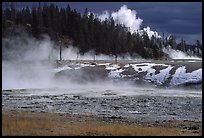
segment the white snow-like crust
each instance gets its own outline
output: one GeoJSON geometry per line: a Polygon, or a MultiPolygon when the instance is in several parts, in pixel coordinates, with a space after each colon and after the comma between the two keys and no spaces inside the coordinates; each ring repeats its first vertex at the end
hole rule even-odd
{"type": "Polygon", "coordinates": [[[194,71],[190,73],[186,73],[186,68],[187,67],[183,66],[178,68],[173,76],[173,78],[171,80],[170,84],[173,85],[178,85],[183,84],[187,82],[195,82],[202,81],[202,69],[199,69],[194,71]]]}
{"type": "Polygon", "coordinates": [[[146,75],[146,79],[150,79],[151,81],[155,82],[159,85],[162,85],[170,76],[169,71],[170,73],[170,70],[174,67],[170,66],[166,68],[162,70],[161,69],[159,74],[155,74],[155,72],[152,72],[153,74],[151,77],[150,74],[148,74],[146,75]]]}
{"type": "Polygon", "coordinates": [[[64,66],[60,67],[59,67],[53,70],[56,72],[59,72],[63,70],[66,70],[73,69],[67,65],[64,66]]]}
{"type": "Polygon", "coordinates": [[[190,73],[186,73],[186,69],[185,66],[179,67],[173,75],[169,73],[174,67],[175,66],[163,64],[149,63],[128,64],[121,66],[118,64],[105,63],[101,63],[94,65],[90,64],[92,63],[87,63],[79,64],[79,63],[74,66],[70,67],[67,65],[54,69],[55,72],[59,72],[63,70],[76,69],[80,69],[84,67],[89,67],[87,66],[93,67],[97,65],[100,66],[105,66],[105,69],[110,71],[108,77],[114,79],[126,77],[131,77],[131,75],[125,75],[121,74],[126,68],[131,67],[138,73],[146,72],[147,73],[143,78],[148,81],[151,82],[155,83],[157,85],[162,85],[169,77],[173,77],[172,78],[170,82],[170,86],[174,86],[182,84],[189,82],[195,82],[202,81],[202,68],[194,71],[190,73]],[[166,67],[165,69],[161,69],[158,74],[154,73],[157,71],[153,68],[155,66],[162,66],[166,67]]]}

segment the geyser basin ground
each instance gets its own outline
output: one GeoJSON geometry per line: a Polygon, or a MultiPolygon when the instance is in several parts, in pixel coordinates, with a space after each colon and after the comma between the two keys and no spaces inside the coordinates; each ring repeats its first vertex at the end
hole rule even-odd
{"type": "MultiPolygon", "coordinates": [[[[86,61],[62,61],[61,63],[55,64],[55,68],[51,70],[40,68],[45,72],[36,71],[38,68],[31,66],[31,70],[28,74],[32,72],[36,77],[38,86],[31,84],[29,88],[18,86],[22,89],[11,88],[2,90],[2,107],[7,109],[23,109],[35,111],[56,112],[62,112],[103,115],[108,116],[120,116],[139,119],[144,118],[146,119],[144,120],[153,119],[167,120],[172,118],[177,119],[197,120],[201,121],[202,107],[201,101],[202,95],[202,89],[186,89],[183,87],[179,89],[175,88],[158,88],[154,86],[141,83],[135,83],[138,77],[146,82],[150,81],[150,82],[159,86],[165,84],[167,87],[188,82],[188,81],[193,82],[193,81],[202,83],[202,66],[200,61],[191,62],[183,61],[163,61],[163,63],[158,63],[162,61],[149,62],[127,61],[122,60],[115,64],[113,62],[101,61],[94,62],[86,61]],[[43,76],[42,74],[50,70],[48,77],[43,76]],[[49,80],[47,85],[40,85],[47,80],[49,80]],[[46,78],[37,78],[41,76],[46,78]]],[[[26,80],[21,81],[27,83],[32,77],[26,80]]],[[[18,80],[12,79],[15,80],[18,84],[18,80]]]]}
{"type": "Polygon", "coordinates": [[[81,82],[86,81],[84,82],[90,81],[103,80],[126,81],[124,82],[130,81],[136,84],[150,84],[159,87],[163,87],[168,88],[177,87],[192,88],[201,89],[202,83],[202,60],[182,60],[160,61],[153,61],[139,62],[132,60],[127,61],[123,60],[119,60],[116,64],[112,61],[99,61],[95,62],[91,61],[83,61],[83,63],[79,62],[75,63],[72,61],[63,61],[58,63],[58,67],[54,70],[56,73],[55,75],[57,79],[59,78],[63,80],[66,79],[70,79],[73,81],[81,82]]]}
{"type": "Polygon", "coordinates": [[[28,88],[47,88],[72,86],[72,83],[83,83],[101,81],[101,85],[105,81],[118,81],[129,82],[141,85],[141,84],[145,84],[152,85],[157,87],[172,88],[178,87],[200,89],[201,91],[202,81],[202,60],[182,60],[160,61],[146,61],[124,60],[119,60],[116,65],[113,61],[107,60],[109,61],[94,61],[86,60],[88,61],[80,60],[75,61],[68,60],[58,62],[54,63],[44,62],[29,63],[3,62],[2,67],[2,83],[3,89],[28,88]]]}
{"type": "MultiPolygon", "coordinates": [[[[131,65],[134,73],[146,71],[155,69],[156,71],[150,73],[158,74],[165,66],[166,71],[171,73],[172,77],[180,67],[181,71],[179,76],[185,76],[181,74],[191,73],[200,69],[202,70],[202,62],[196,61],[191,62],[177,61],[169,61],[168,63],[144,62],[120,62],[115,65],[113,61],[108,63],[103,61],[95,63],[88,61],[81,63],[78,61],[65,61],[50,71],[53,73],[58,73],[71,70],[75,70],[79,71],[84,68],[94,69],[97,66],[104,66],[102,72],[107,71],[103,74],[107,75],[109,79],[105,79],[98,81],[81,82],[73,81],[65,75],[65,79],[58,78],[57,83],[50,83],[53,85],[41,85],[45,88],[39,86],[43,81],[39,78],[37,85],[32,85],[25,87],[19,85],[18,89],[12,87],[2,90],[2,110],[10,110],[24,111],[41,112],[66,113],[72,114],[91,115],[116,119],[120,122],[127,120],[131,122],[157,124],[163,122],[172,121],[191,122],[190,126],[198,123],[196,130],[201,129],[202,119],[202,89],[185,89],[185,86],[181,89],[173,88],[158,88],[150,85],[146,85],[135,83],[129,83],[129,81],[114,81],[122,76],[123,68],[127,68],[131,65]],[[156,68],[152,66],[156,64],[161,64],[163,65],[156,68]],[[174,74],[170,70],[170,66],[174,68],[174,74]],[[114,72],[117,76],[110,79],[114,72]],[[185,66],[186,70],[181,67],[185,66]]],[[[193,80],[202,80],[202,78],[198,72],[197,75],[189,75],[193,80]]],[[[189,79],[181,79],[182,80],[176,82],[184,82],[189,79]]],[[[188,127],[186,126],[181,123],[182,127],[188,127]]],[[[125,73],[131,72],[131,69],[125,73]]],[[[41,74],[45,72],[37,72],[41,74]]],[[[147,74],[143,74],[145,77],[147,74]]]]}
{"type": "Polygon", "coordinates": [[[159,120],[159,121],[176,119],[177,120],[185,120],[202,121],[202,100],[201,93],[194,91],[168,90],[168,91],[160,89],[146,88],[124,88],[115,86],[110,88],[104,88],[98,89],[96,85],[96,87],[90,87],[66,89],[40,89],[12,90],[2,91],[2,107],[6,109],[16,109],[33,111],[42,112],[58,112],[69,113],[84,114],[122,117],[139,120],[152,121],[159,120]]]}
{"type": "MultiPolygon", "coordinates": [[[[89,135],[202,135],[202,98],[200,93],[175,90],[168,91],[155,89],[151,88],[123,89],[120,87],[117,89],[99,89],[95,88],[85,89],[78,88],[66,90],[67,89],[29,89],[7,90],[2,91],[2,111],[7,116],[11,116],[10,119],[17,120],[24,118],[27,122],[34,120],[38,121],[43,120],[46,130],[38,130],[35,128],[33,133],[28,131],[23,133],[19,131],[15,134],[25,135],[23,134],[32,135],[89,135]],[[122,130],[127,129],[134,129],[138,133],[130,132],[118,133],[118,129],[111,132],[104,132],[104,129],[100,131],[99,126],[106,126],[105,128],[115,128],[118,124],[118,128],[123,127],[122,130]],[[77,124],[83,131],[72,130],[73,133],[67,133],[77,124]],[[48,124],[55,122],[55,125],[47,128],[45,124],[46,119],[48,124]],[[130,91],[135,90],[134,92],[125,94],[125,90],[130,91]],[[12,115],[6,111],[15,111],[12,115]],[[151,132],[155,129],[158,129],[158,131],[151,132]],[[50,128],[52,132],[47,133],[50,128]],[[92,128],[97,128],[97,132],[92,128]],[[140,134],[140,129],[145,129],[141,132],[140,134]],[[149,133],[141,133],[146,131],[149,133]],[[66,125],[66,128],[62,127],[66,125]],[[140,127],[137,129],[134,127],[140,127]],[[165,131],[162,129],[168,129],[165,131]],[[70,129],[67,128],[69,125],[70,129]],[[46,114],[51,113],[53,114],[46,114]]],[[[32,131],[32,128],[28,129],[32,131]]],[[[16,133],[10,133],[11,135],[16,133]]]]}

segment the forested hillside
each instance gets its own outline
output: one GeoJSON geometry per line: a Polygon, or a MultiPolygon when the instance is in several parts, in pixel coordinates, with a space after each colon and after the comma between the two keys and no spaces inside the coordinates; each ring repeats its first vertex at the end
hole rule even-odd
{"type": "Polygon", "coordinates": [[[94,50],[96,54],[118,55],[122,56],[128,54],[134,57],[139,55],[143,58],[162,59],[167,59],[169,55],[167,55],[162,51],[163,47],[171,46],[172,49],[177,49],[182,51],[188,53],[188,55],[195,55],[201,57],[202,51],[202,47],[199,41],[196,41],[194,46],[190,46],[186,44],[185,39],[177,43],[175,37],[172,35],[165,38],[163,33],[161,38],[157,38],[153,36],[149,38],[146,32],[139,34],[138,32],[130,33],[127,28],[120,24],[115,24],[115,22],[112,18],[102,21],[98,18],[92,13],[85,9],[83,14],[79,13],[75,9],[71,9],[69,5],[64,8],[59,7],[53,4],[47,5],[46,3],[42,4],[39,3],[38,7],[27,7],[20,9],[16,8],[12,2],[9,7],[2,9],[2,38],[11,36],[18,35],[18,29],[23,28],[31,35],[35,37],[40,39],[41,34],[48,34],[52,40],[65,46],[72,45],[76,47],[80,50],[80,55],[91,50],[94,50]]]}

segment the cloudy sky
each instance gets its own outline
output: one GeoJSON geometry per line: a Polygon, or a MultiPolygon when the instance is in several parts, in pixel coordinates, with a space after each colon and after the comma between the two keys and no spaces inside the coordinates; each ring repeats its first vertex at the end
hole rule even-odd
{"type": "MultiPolygon", "coordinates": [[[[172,34],[177,37],[177,42],[179,42],[182,38],[187,41],[187,43],[193,44],[198,39],[202,44],[202,3],[200,2],[53,2],[59,6],[66,7],[67,4],[69,4],[71,8],[71,9],[75,9],[83,14],[86,7],[90,11],[98,14],[102,14],[102,12],[106,10],[110,12],[115,12],[119,10],[121,6],[126,5],[128,9],[134,10],[138,13],[136,15],[143,20],[142,25],[142,27],[145,27],[150,26],[150,28],[160,33],[160,34],[165,33],[166,35],[171,34],[172,34]]],[[[33,2],[29,4],[29,5],[33,5],[33,2]]],[[[38,2],[34,4],[38,5],[38,2]]]]}
{"type": "Polygon", "coordinates": [[[71,8],[75,8],[79,10],[79,11],[83,13],[85,7],[86,7],[91,11],[95,13],[101,13],[106,10],[112,12],[110,11],[115,11],[119,10],[119,8],[125,4],[128,8],[136,11],[137,13],[137,17],[143,19],[142,27],[143,26],[145,27],[150,25],[151,29],[155,30],[161,34],[163,33],[168,34],[174,34],[176,37],[178,41],[182,38],[186,40],[188,42],[192,44],[193,43],[198,39],[202,42],[202,3],[200,2],[79,2],[81,3],[75,2],[71,2],[73,3],[69,3],[71,8]]]}

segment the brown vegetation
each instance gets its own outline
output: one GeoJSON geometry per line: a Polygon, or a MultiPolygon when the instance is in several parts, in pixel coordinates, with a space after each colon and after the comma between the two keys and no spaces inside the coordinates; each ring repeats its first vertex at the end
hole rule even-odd
{"type": "Polygon", "coordinates": [[[114,135],[115,136],[119,135],[140,136],[138,135],[144,136],[169,135],[173,136],[178,135],[178,136],[185,135],[202,135],[202,131],[196,132],[196,133],[186,129],[177,128],[173,127],[165,127],[161,126],[155,127],[146,127],[133,124],[124,123],[111,121],[104,121],[98,117],[78,115],[61,114],[55,113],[37,113],[25,112],[7,111],[3,111],[2,124],[2,133],[4,136],[9,135],[28,135],[37,136],[41,135],[45,136],[52,135],[75,135],[84,136],[97,135],[97,136],[101,135],[110,136],[114,135]]]}

